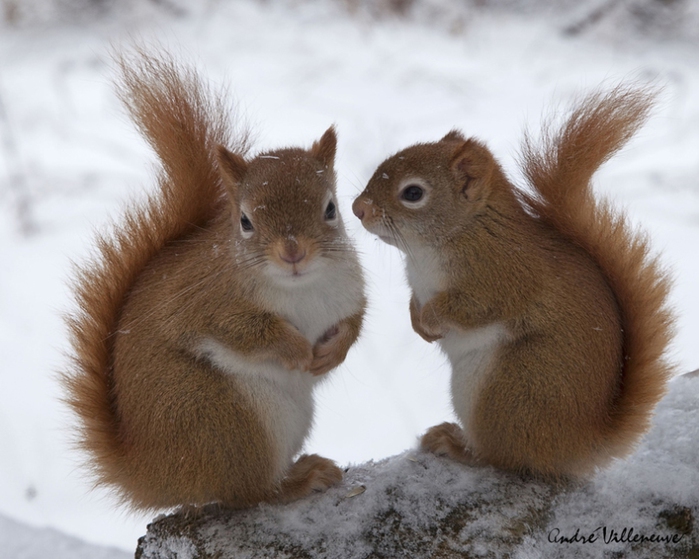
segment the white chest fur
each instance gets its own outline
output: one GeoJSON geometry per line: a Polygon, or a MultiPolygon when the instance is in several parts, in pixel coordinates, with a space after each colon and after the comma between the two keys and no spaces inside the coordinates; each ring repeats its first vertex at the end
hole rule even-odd
{"type": "Polygon", "coordinates": [[[406,271],[408,282],[416,297],[420,306],[422,306],[438,292],[444,288],[445,281],[440,259],[438,258],[436,250],[430,247],[413,246],[405,257],[406,271]]]}
{"type": "MultiPolygon", "coordinates": [[[[451,386],[452,403],[456,414],[460,421],[468,439],[470,433],[472,418],[483,383],[492,369],[497,349],[507,336],[506,328],[501,323],[493,323],[482,327],[465,331],[453,329],[439,342],[441,348],[447,356],[452,367],[451,386]]],[[[446,288],[446,277],[441,268],[441,263],[434,248],[411,247],[411,254],[406,255],[406,272],[409,284],[421,307],[438,292],[446,288]]]]}
{"type": "Polygon", "coordinates": [[[261,287],[261,296],[267,303],[267,309],[285,318],[292,324],[313,344],[330,328],[340,320],[359,312],[364,290],[363,277],[358,273],[359,263],[353,259],[343,264],[333,264],[326,266],[316,280],[299,285],[280,286],[269,283],[261,287]]]}
{"type": "Polygon", "coordinates": [[[207,338],[200,342],[199,351],[217,368],[233,377],[237,388],[244,393],[271,435],[279,457],[277,467],[279,476],[286,469],[293,458],[300,450],[306,437],[312,426],[314,406],[312,390],[321,377],[314,377],[310,373],[298,371],[289,371],[274,361],[253,362],[212,338],[207,338]]]}

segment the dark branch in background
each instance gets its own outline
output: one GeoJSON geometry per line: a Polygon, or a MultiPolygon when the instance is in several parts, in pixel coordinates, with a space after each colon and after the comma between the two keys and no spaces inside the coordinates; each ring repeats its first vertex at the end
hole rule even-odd
{"type": "Polygon", "coordinates": [[[569,25],[563,29],[563,32],[568,35],[576,36],[586,31],[598,23],[607,16],[618,6],[624,1],[622,0],[607,0],[592,10],[584,17],[578,21],[569,25]]]}
{"type": "MultiPolygon", "coordinates": [[[[257,0],[260,4],[285,4],[293,10],[304,4],[336,4],[350,15],[379,20],[388,17],[407,19],[444,26],[452,32],[460,33],[466,28],[465,24],[473,14],[480,12],[531,16],[536,15],[551,18],[557,29],[568,36],[579,36],[594,31],[600,26],[646,37],[652,35],[658,39],[699,41],[699,16],[692,7],[697,0],[587,0],[556,2],[545,0],[528,0],[522,3],[515,0],[460,0],[452,2],[428,0],[307,0],[303,1],[257,0]]],[[[58,24],[62,22],[87,23],[106,18],[130,17],[139,5],[149,5],[166,15],[181,18],[199,11],[191,7],[197,3],[185,0],[43,0],[38,10],[23,0],[0,0],[0,25],[14,26],[20,24],[58,24]]],[[[210,0],[199,4],[206,5],[206,10],[211,11],[216,5],[234,2],[238,0],[210,0]]]]}
{"type": "Polygon", "coordinates": [[[16,0],[2,0],[2,14],[4,21],[12,25],[17,22],[18,16],[18,8],[16,0]]]}
{"type": "Polygon", "coordinates": [[[15,211],[20,231],[25,236],[34,233],[37,228],[31,214],[31,199],[25,174],[22,168],[18,144],[10,122],[1,91],[0,89],[0,143],[7,164],[9,189],[11,196],[14,200],[15,211]]]}
{"type": "Polygon", "coordinates": [[[150,0],[152,4],[153,4],[168,11],[173,15],[179,17],[183,17],[187,15],[187,11],[182,7],[169,0],[150,0]]]}
{"type": "Polygon", "coordinates": [[[37,10],[22,4],[23,0],[0,0],[0,25],[4,23],[9,26],[15,26],[22,23],[38,23],[42,22],[54,24],[64,22],[88,22],[122,14],[127,14],[134,9],[138,3],[152,5],[157,9],[174,17],[186,17],[189,13],[184,0],[139,0],[132,2],[125,2],[121,0],[45,0],[42,10],[37,10]]]}

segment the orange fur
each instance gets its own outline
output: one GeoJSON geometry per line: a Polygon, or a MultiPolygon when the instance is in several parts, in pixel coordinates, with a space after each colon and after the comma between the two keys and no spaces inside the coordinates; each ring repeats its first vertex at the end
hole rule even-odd
{"type": "MultiPolygon", "coordinates": [[[[217,168],[214,148],[220,144],[231,145],[233,138],[225,100],[207,89],[193,70],[184,71],[174,61],[157,58],[141,52],[137,61],[121,57],[117,61],[122,75],[119,93],[133,120],[161,159],[162,171],[158,180],[158,191],[143,204],[129,208],[121,225],[114,227],[111,236],[100,235],[97,239],[97,257],[77,271],[75,295],[79,311],[68,319],[74,353],[73,362],[75,372],[63,374],[63,380],[68,394],[67,401],[83,423],[79,446],[94,457],[92,463],[97,479],[106,484],[113,484],[121,479],[124,469],[124,447],[114,401],[113,380],[110,374],[116,327],[127,294],[148,263],[170,240],[182,237],[197,227],[202,226],[221,210],[225,194],[217,168]]],[[[236,138],[235,150],[243,156],[248,150],[248,134],[244,132],[236,138]]]]}
{"type": "Polygon", "coordinates": [[[248,133],[233,134],[224,98],[208,90],[196,73],[165,57],[138,53],[132,60],[120,58],[120,94],[130,114],[159,157],[162,166],[157,192],[141,205],[131,206],[110,237],[98,237],[98,257],[78,270],[75,288],[78,310],[69,320],[74,351],[73,369],[63,375],[68,402],[81,420],[80,446],[88,452],[98,483],[113,487],[128,505],[147,510],[212,503],[238,508],[264,501],[287,501],[327,487],[341,479],[341,470],[326,458],[303,457],[292,463],[312,425],[312,390],[317,379],[341,363],[360,332],[365,302],[361,268],[336,209],[334,162],[337,138],[332,127],[309,149],[288,148],[246,159],[248,133]]]}
{"type": "Polygon", "coordinates": [[[559,132],[549,132],[538,150],[527,136],[523,152],[524,167],[534,192],[520,191],[509,181],[490,151],[482,144],[453,130],[438,142],[412,145],[382,163],[352,207],[366,228],[405,252],[408,280],[413,291],[409,307],[413,329],[428,342],[438,341],[452,363],[452,400],[463,431],[462,435],[450,424],[434,427],[422,438],[423,447],[460,460],[491,464],[501,468],[553,476],[584,476],[629,451],[647,429],[654,406],[662,396],[672,370],[664,355],[672,333],[672,314],[666,304],[670,281],[656,259],[650,257],[648,239],[631,228],[622,214],[593,196],[589,181],[597,168],[624,145],[646,118],[654,98],[645,90],[619,87],[607,94],[594,94],[579,103],[559,132]]]}
{"type": "Polygon", "coordinates": [[[547,129],[541,147],[537,148],[528,136],[525,141],[522,160],[526,176],[533,189],[533,194],[523,194],[524,201],[535,214],[584,249],[598,264],[617,299],[623,327],[623,367],[619,394],[613,404],[608,435],[613,455],[627,454],[639,438],[649,427],[653,409],[665,393],[667,382],[674,372],[665,354],[673,335],[674,316],[667,302],[671,284],[669,276],[657,258],[650,257],[650,247],[647,235],[634,230],[628,223],[626,217],[606,200],[596,201],[591,186],[591,178],[597,169],[623,147],[646,120],[653,105],[654,95],[646,90],[620,86],[605,94],[597,92],[582,101],[557,134],[547,129]]]}
{"type": "Polygon", "coordinates": [[[317,455],[302,455],[290,469],[280,488],[278,502],[290,502],[317,491],[321,491],[330,486],[335,485],[342,480],[342,471],[332,461],[317,455]]]}

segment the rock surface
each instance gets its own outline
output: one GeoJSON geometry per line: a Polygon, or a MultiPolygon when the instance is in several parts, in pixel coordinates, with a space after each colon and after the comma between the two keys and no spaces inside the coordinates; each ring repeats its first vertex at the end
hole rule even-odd
{"type": "Polygon", "coordinates": [[[312,558],[337,559],[514,557],[521,558],[595,557],[626,558],[699,558],[699,431],[699,371],[673,380],[668,396],[660,403],[653,427],[634,455],[601,472],[590,482],[573,485],[553,485],[484,468],[471,468],[413,450],[384,460],[348,467],[342,486],[286,506],[263,505],[247,511],[225,511],[212,507],[193,515],[180,513],[162,517],[150,524],[136,551],[136,559],[201,559],[312,558]]]}

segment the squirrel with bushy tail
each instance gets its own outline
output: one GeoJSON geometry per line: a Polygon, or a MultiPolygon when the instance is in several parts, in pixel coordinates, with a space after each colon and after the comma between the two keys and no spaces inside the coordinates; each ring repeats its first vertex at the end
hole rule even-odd
{"type": "Polygon", "coordinates": [[[515,188],[485,145],[454,130],[437,142],[413,145],[382,162],[352,208],[367,229],[404,252],[408,283],[412,292],[409,308],[413,329],[428,342],[437,341],[451,364],[451,397],[459,424],[445,423],[430,429],[421,439],[423,449],[469,464],[482,464],[559,479],[583,477],[631,451],[650,424],[652,413],[674,371],[665,356],[672,333],[673,315],[668,306],[669,279],[657,259],[650,256],[648,238],[631,227],[626,217],[609,203],[595,199],[590,181],[597,168],[618,151],[645,121],[655,98],[653,92],[642,87],[620,86],[610,91],[594,93],[578,103],[559,130],[547,126],[540,147],[527,136],[521,159],[530,190],[515,188]]]}
{"type": "Polygon", "coordinates": [[[356,253],[348,238],[338,209],[334,168],[337,138],[332,126],[309,149],[285,148],[248,157],[248,133],[235,134],[224,97],[211,91],[193,70],[164,55],[140,53],[120,58],[120,95],[134,121],[161,160],[157,191],[144,202],[131,206],[110,234],[98,237],[96,258],[78,270],[75,286],[78,309],[70,319],[74,355],[72,368],[64,374],[68,402],[81,420],[80,445],[87,452],[98,483],[112,487],[130,507],[150,510],[215,503],[235,509],[262,502],[288,502],[339,483],[343,471],[330,460],[313,454],[298,456],[313,422],[313,387],[343,361],[360,332],[365,307],[364,280],[356,253]]]}

